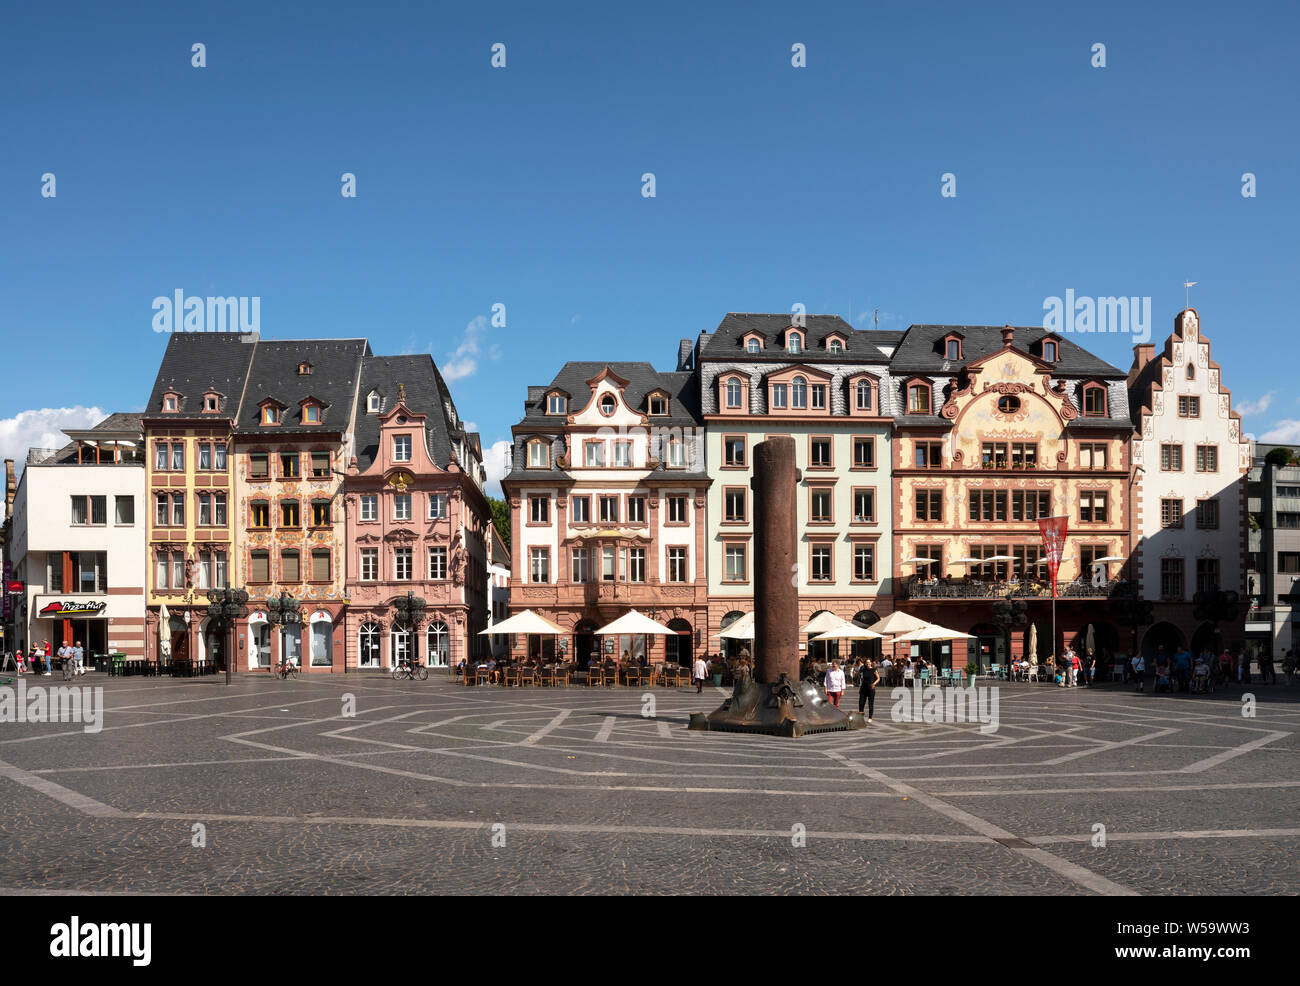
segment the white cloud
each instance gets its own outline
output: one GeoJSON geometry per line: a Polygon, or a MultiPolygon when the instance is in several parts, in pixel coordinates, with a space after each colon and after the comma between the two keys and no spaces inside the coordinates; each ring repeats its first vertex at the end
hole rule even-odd
{"type": "Polygon", "coordinates": [[[442,367],[442,373],[445,380],[451,382],[470,376],[475,373],[478,367],[478,356],[480,352],[480,337],[487,329],[489,325],[487,316],[480,315],[471,320],[466,327],[460,344],[442,367]]]}
{"type": "Polygon", "coordinates": [[[1274,423],[1270,429],[1260,436],[1259,441],[1266,444],[1300,444],[1300,420],[1282,420],[1274,423]]]}
{"type": "Polygon", "coordinates": [[[1271,391],[1254,401],[1246,400],[1238,402],[1235,408],[1243,417],[1248,416],[1262,415],[1266,413],[1276,395],[1276,391],[1271,391]]]}
{"type": "Polygon", "coordinates": [[[499,484],[502,478],[510,471],[510,451],[513,443],[505,439],[495,442],[484,451],[484,466],[487,477],[487,486],[489,494],[498,497],[504,496],[499,484]]]}
{"type": "Polygon", "coordinates": [[[0,458],[15,460],[17,471],[22,471],[28,448],[61,448],[70,442],[62,432],[63,428],[88,428],[102,421],[109,413],[98,407],[75,406],[68,408],[46,408],[23,411],[13,417],[0,420],[0,458]]]}

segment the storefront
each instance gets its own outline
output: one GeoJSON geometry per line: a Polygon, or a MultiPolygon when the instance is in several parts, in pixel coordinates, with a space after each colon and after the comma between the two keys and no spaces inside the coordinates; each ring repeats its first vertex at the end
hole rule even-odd
{"type": "Polygon", "coordinates": [[[30,629],[30,639],[32,646],[48,640],[55,651],[65,643],[74,646],[81,643],[87,662],[99,655],[106,655],[109,650],[107,599],[70,599],[37,594],[30,629]]]}

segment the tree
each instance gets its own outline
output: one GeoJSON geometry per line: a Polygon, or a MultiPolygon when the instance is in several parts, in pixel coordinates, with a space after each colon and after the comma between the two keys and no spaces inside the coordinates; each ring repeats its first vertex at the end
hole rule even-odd
{"type": "Polygon", "coordinates": [[[511,523],[510,508],[507,500],[488,497],[492,513],[493,523],[504,544],[509,548],[511,541],[511,523]]]}
{"type": "Polygon", "coordinates": [[[1284,447],[1279,446],[1272,449],[1265,455],[1265,462],[1270,465],[1281,467],[1289,465],[1292,460],[1292,455],[1290,450],[1284,447]]]}

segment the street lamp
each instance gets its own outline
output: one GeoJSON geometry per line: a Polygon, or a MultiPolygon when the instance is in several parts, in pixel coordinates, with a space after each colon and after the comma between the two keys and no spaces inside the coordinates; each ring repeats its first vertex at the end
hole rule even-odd
{"type": "Polygon", "coordinates": [[[427,608],[426,600],[421,597],[415,596],[413,592],[408,590],[407,595],[398,597],[394,601],[394,605],[399,615],[399,620],[407,626],[412,636],[412,665],[419,662],[419,636],[418,632],[419,622],[424,618],[427,608]]]}
{"type": "MultiPolygon", "coordinates": [[[[249,596],[245,589],[233,589],[228,587],[223,589],[210,589],[206,594],[210,604],[207,611],[209,621],[218,625],[226,636],[232,630],[235,620],[246,617],[249,613],[246,606],[249,596]]],[[[231,683],[233,657],[229,645],[225,657],[227,686],[231,683]]]]}
{"type": "MultiPolygon", "coordinates": [[[[268,619],[269,624],[285,627],[301,625],[302,621],[302,613],[298,602],[286,592],[278,597],[272,596],[267,599],[268,619]]],[[[282,654],[282,662],[285,656],[282,654]]]]}

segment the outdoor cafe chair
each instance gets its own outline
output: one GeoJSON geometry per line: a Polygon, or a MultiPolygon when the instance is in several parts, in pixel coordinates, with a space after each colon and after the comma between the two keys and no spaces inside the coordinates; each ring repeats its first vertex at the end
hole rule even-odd
{"type": "Polygon", "coordinates": [[[521,668],[517,673],[517,682],[519,686],[533,686],[537,684],[538,678],[538,673],[536,668],[521,668]]]}

